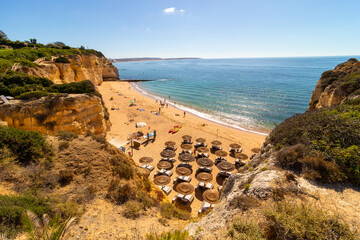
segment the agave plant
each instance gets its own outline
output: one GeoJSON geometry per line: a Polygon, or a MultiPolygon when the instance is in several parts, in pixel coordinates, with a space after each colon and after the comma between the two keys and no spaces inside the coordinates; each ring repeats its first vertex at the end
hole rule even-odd
{"type": "Polygon", "coordinates": [[[37,215],[30,211],[26,211],[22,218],[22,222],[26,232],[30,240],[59,240],[64,239],[70,228],[75,222],[76,218],[72,217],[68,218],[66,221],[62,222],[56,221],[50,224],[50,219],[48,215],[44,214],[41,220],[37,215]]]}

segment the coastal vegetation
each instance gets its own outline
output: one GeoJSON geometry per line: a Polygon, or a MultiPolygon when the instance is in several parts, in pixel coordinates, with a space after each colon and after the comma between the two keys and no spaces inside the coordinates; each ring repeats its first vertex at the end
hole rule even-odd
{"type": "Polygon", "coordinates": [[[0,75],[0,95],[11,96],[19,99],[26,100],[34,98],[36,99],[51,94],[67,93],[70,94],[83,94],[83,93],[96,95],[99,96],[92,82],[88,80],[83,81],[79,82],[74,82],[62,84],[55,84],[47,78],[33,76],[23,73],[10,71],[5,74],[0,75]]]}
{"type": "Polygon", "coordinates": [[[294,201],[285,200],[274,202],[262,210],[261,215],[255,219],[250,217],[240,216],[233,221],[228,231],[227,236],[232,239],[247,239],[251,240],[270,239],[359,239],[357,233],[350,229],[350,228],[341,218],[326,212],[319,207],[311,204],[302,202],[298,203],[294,201]]]}

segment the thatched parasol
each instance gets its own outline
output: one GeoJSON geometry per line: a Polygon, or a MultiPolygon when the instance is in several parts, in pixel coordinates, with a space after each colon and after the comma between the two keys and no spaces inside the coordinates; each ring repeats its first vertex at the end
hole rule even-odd
{"type": "Polygon", "coordinates": [[[177,167],[176,169],[176,173],[179,175],[184,176],[188,176],[192,174],[192,169],[185,167],[177,167]]]}
{"type": "Polygon", "coordinates": [[[231,163],[226,161],[221,161],[221,162],[217,164],[217,166],[220,170],[225,171],[233,171],[235,168],[234,164],[231,163]]]}
{"type": "Polygon", "coordinates": [[[201,172],[197,174],[196,177],[197,180],[203,182],[210,182],[213,178],[212,174],[205,172],[201,172]]]}
{"type": "Polygon", "coordinates": [[[211,203],[216,203],[219,197],[219,195],[218,191],[211,189],[204,191],[203,195],[203,199],[208,202],[211,203]]]}
{"type": "Polygon", "coordinates": [[[194,156],[193,158],[192,154],[188,153],[183,153],[179,155],[178,159],[183,162],[189,162],[194,161],[194,156]]]}
{"type": "Polygon", "coordinates": [[[190,183],[182,182],[183,183],[179,183],[176,187],[176,191],[179,193],[186,195],[190,194],[194,192],[194,188],[190,183]]]}
{"type": "Polygon", "coordinates": [[[246,154],[240,153],[236,153],[235,156],[235,158],[239,159],[244,160],[248,159],[248,156],[246,154]]]}
{"type": "Polygon", "coordinates": [[[206,153],[210,151],[209,148],[205,147],[199,147],[198,146],[197,151],[202,153],[206,153]]]}
{"type": "Polygon", "coordinates": [[[228,155],[226,151],[220,150],[219,150],[215,152],[215,155],[219,157],[226,157],[228,155]]]}
{"type": "Polygon", "coordinates": [[[190,140],[192,137],[189,135],[184,135],[183,134],[182,139],[186,140],[190,140]]]}
{"type": "Polygon", "coordinates": [[[157,165],[158,168],[161,169],[169,170],[173,168],[173,164],[171,162],[167,161],[160,161],[157,165]]]}
{"type": "Polygon", "coordinates": [[[183,149],[189,150],[192,149],[192,145],[190,144],[182,144],[181,147],[183,149]]]}
{"type": "Polygon", "coordinates": [[[173,147],[177,144],[173,141],[167,141],[166,143],[165,141],[165,146],[172,147],[173,147]]]}
{"type": "Polygon", "coordinates": [[[215,140],[210,143],[213,145],[219,146],[222,145],[222,142],[217,140],[215,140]]]}
{"type": "Polygon", "coordinates": [[[211,159],[207,158],[200,158],[197,160],[197,164],[200,166],[205,167],[212,167],[214,163],[213,162],[211,159]]]}
{"type": "Polygon", "coordinates": [[[145,164],[153,162],[153,158],[149,157],[141,157],[139,160],[139,162],[145,164]]]}
{"type": "Polygon", "coordinates": [[[171,158],[175,156],[177,154],[172,150],[166,149],[168,150],[163,150],[160,154],[162,157],[171,158]]]}
{"type": "Polygon", "coordinates": [[[240,145],[236,143],[232,143],[231,145],[230,143],[230,147],[234,149],[237,149],[242,147],[240,145]]]}
{"type": "Polygon", "coordinates": [[[171,181],[170,177],[169,177],[165,175],[158,175],[160,176],[156,176],[154,179],[154,183],[157,185],[167,185],[171,181]]]}
{"type": "Polygon", "coordinates": [[[258,153],[262,150],[259,148],[253,148],[250,150],[254,153],[258,153]]]}
{"type": "Polygon", "coordinates": [[[203,143],[207,140],[203,138],[199,138],[195,140],[197,141],[195,142],[197,142],[203,143]]]}

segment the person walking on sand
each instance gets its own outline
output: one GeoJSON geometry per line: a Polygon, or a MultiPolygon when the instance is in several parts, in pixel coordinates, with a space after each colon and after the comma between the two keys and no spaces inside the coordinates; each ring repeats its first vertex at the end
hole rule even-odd
{"type": "Polygon", "coordinates": [[[159,106],[159,114],[161,110],[161,109],[159,106]]]}
{"type": "Polygon", "coordinates": [[[185,110],[184,112],[184,116],[183,116],[185,119],[186,114],[185,110]]]}

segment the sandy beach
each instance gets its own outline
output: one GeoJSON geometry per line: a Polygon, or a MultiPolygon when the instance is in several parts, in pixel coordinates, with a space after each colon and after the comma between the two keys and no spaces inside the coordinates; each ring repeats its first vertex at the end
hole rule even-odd
{"type": "MultiPolygon", "coordinates": [[[[152,157],[155,160],[150,164],[156,168],[150,173],[150,179],[153,180],[154,174],[158,169],[157,164],[161,159],[160,152],[163,150],[165,141],[172,141],[176,142],[177,152],[175,157],[176,161],[172,170],[173,174],[171,178],[172,180],[179,175],[174,171],[176,167],[180,162],[178,159],[178,153],[182,150],[180,146],[183,135],[191,135],[194,143],[197,138],[201,137],[206,139],[206,143],[211,147],[211,141],[218,140],[222,142],[223,150],[228,152],[229,148],[229,144],[234,143],[240,144],[244,153],[249,156],[252,154],[251,149],[260,147],[264,141],[266,136],[263,135],[239,130],[212,122],[190,114],[184,115],[183,111],[171,106],[160,109],[160,115],[156,115],[151,112],[158,112],[160,107],[159,103],[152,99],[143,95],[131,87],[128,82],[104,82],[98,89],[102,95],[106,106],[109,110],[112,126],[107,136],[107,140],[111,141],[114,137],[127,142],[130,134],[142,130],[145,134],[156,130],[157,134],[156,140],[133,150],[133,158],[136,163],[140,165],[139,159],[144,156],[152,157]],[[182,127],[177,133],[173,134],[168,132],[176,125],[182,125],[182,127]],[[142,129],[136,128],[135,123],[144,122],[148,125],[142,129]],[[114,104],[120,110],[110,110],[114,104]],[[135,101],[136,106],[129,106],[131,101],[135,101]],[[144,111],[137,110],[144,109],[144,111]]],[[[190,210],[195,217],[202,203],[202,197],[194,194],[195,198],[190,210]]],[[[195,173],[198,165],[195,161],[191,163],[193,170],[191,184],[195,187],[199,181],[195,177],[195,173]]],[[[213,165],[213,179],[210,183],[214,184],[214,189],[217,189],[219,185],[216,180],[216,176],[219,171],[217,167],[213,165]]],[[[178,193],[174,190],[169,195],[169,201],[178,193]]],[[[234,163],[234,158],[227,156],[226,158],[229,162],[234,163]]],[[[209,153],[209,158],[214,161],[216,156],[213,154],[209,153]]],[[[126,152],[131,152],[130,145],[126,145],[126,152]]],[[[167,185],[173,187],[172,181],[167,185]]]]}

